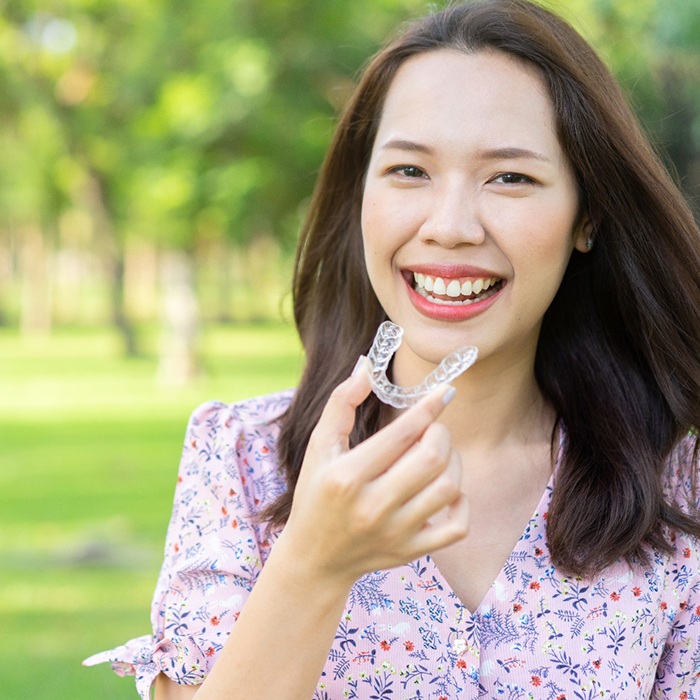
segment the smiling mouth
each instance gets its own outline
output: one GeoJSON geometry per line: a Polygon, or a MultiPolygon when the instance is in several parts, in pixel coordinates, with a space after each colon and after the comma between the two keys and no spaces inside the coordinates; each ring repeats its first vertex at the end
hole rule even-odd
{"type": "Polygon", "coordinates": [[[503,279],[497,277],[479,278],[474,279],[462,278],[451,279],[414,272],[412,288],[420,295],[432,303],[440,305],[465,306],[487,299],[500,291],[505,283],[503,279]]]}

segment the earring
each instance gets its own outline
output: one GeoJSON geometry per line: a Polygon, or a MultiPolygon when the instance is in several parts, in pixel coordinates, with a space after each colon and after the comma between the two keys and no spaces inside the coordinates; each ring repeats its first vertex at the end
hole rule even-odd
{"type": "Polygon", "coordinates": [[[588,236],[586,239],[585,243],[585,247],[587,251],[589,251],[593,248],[594,240],[593,236],[588,236]]]}

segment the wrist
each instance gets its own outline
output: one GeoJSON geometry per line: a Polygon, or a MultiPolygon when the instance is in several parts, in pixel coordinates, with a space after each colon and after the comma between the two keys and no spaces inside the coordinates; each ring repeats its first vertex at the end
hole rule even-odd
{"type": "Polygon", "coordinates": [[[304,596],[319,595],[318,601],[325,599],[331,603],[340,599],[344,602],[358,577],[348,571],[342,570],[334,570],[316,561],[314,556],[310,556],[310,546],[299,546],[285,528],[273,546],[265,567],[272,566],[278,575],[283,577],[290,590],[297,590],[304,596]]]}

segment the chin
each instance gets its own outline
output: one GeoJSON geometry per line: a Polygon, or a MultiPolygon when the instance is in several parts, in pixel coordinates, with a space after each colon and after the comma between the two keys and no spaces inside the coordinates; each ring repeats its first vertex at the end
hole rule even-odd
{"type": "Polygon", "coordinates": [[[467,340],[463,335],[459,339],[447,338],[441,339],[438,334],[433,333],[418,339],[412,337],[406,330],[402,344],[397,353],[403,356],[408,363],[424,363],[430,371],[436,366],[450,353],[462,347],[476,344],[467,340]]]}

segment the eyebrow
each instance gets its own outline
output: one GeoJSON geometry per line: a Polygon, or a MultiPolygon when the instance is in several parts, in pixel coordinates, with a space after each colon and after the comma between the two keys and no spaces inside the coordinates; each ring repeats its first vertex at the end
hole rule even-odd
{"type": "Polygon", "coordinates": [[[401,150],[413,152],[419,152],[429,154],[433,152],[431,148],[422,144],[408,140],[398,139],[394,139],[389,141],[382,146],[382,150],[401,150]]]}
{"type": "Polygon", "coordinates": [[[487,149],[477,153],[478,157],[483,160],[516,159],[532,159],[544,162],[550,162],[550,158],[540,153],[528,149],[517,147],[504,147],[502,148],[487,149]]]}
{"type": "MultiPolygon", "coordinates": [[[[544,155],[526,148],[516,147],[502,147],[478,151],[476,155],[479,160],[485,160],[531,159],[549,163],[551,159],[544,155]]],[[[394,139],[389,141],[382,146],[382,150],[388,150],[392,149],[429,154],[433,154],[433,149],[426,145],[408,140],[400,139],[394,139]]]]}

